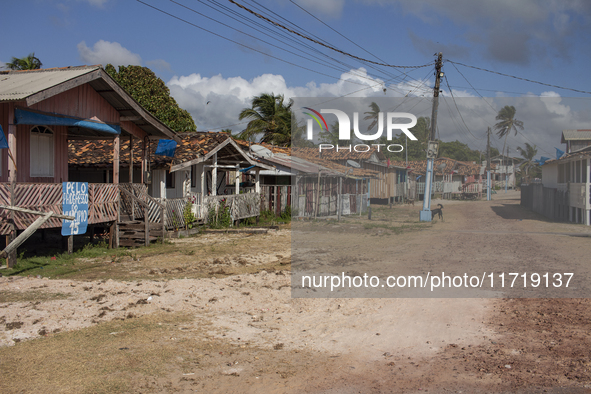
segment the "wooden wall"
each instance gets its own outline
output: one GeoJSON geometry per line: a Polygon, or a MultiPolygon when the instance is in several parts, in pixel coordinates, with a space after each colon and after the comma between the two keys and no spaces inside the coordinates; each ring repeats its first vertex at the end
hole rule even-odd
{"type": "MultiPolygon", "coordinates": [[[[89,85],[82,85],[32,105],[30,108],[36,110],[55,113],[87,119],[95,118],[106,123],[119,124],[120,120],[118,111],[114,108],[89,85]]],[[[17,182],[58,183],[68,181],[68,159],[67,126],[55,126],[49,127],[54,133],[54,177],[30,177],[30,131],[33,125],[17,125],[17,182]]],[[[5,148],[0,153],[0,182],[8,182],[8,155],[5,148]]],[[[8,103],[2,103],[0,107],[0,122],[8,140],[8,103]]],[[[17,104],[24,108],[24,103],[17,103],[17,104]]]]}
{"type": "Polygon", "coordinates": [[[120,123],[119,112],[113,107],[89,85],[82,85],[47,99],[32,106],[29,108],[41,111],[57,113],[82,118],[89,119],[95,116],[101,121],[108,123],[120,123]]]}

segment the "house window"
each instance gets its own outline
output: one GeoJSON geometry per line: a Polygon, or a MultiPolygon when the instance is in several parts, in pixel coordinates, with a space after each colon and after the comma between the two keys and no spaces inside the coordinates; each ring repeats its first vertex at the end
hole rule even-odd
{"type": "Polygon", "coordinates": [[[54,134],[50,129],[44,126],[36,126],[31,129],[30,136],[30,177],[54,177],[54,134]]]}
{"type": "Polygon", "coordinates": [[[176,176],[175,178],[175,173],[169,171],[166,176],[166,188],[169,189],[174,189],[175,187],[175,182],[176,176]]]}

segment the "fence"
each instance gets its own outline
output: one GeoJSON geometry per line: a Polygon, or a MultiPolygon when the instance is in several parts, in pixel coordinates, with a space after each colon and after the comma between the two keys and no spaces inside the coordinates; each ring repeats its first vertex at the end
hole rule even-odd
{"type": "Polygon", "coordinates": [[[260,209],[273,212],[277,216],[286,211],[287,207],[291,206],[292,194],[292,186],[286,185],[261,185],[261,194],[260,209]]]}
{"type": "MultiPolygon", "coordinates": [[[[62,183],[17,183],[15,187],[15,206],[43,212],[51,211],[57,214],[62,214],[62,183]]],[[[119,192],[118,185],[108,184],[99,184],[89,183],[89,212],[88,223],[93,224],[114,221],[118,219],[119,192]]],[[[36,220],[38,216],[18,213],[14,215],[15,224],[18,230],[24,230],[36,220]]],[[[11,205],[10,188],[10,183],[0,183],[0,205],[11,205]]],[[[0,235],[8,235],[11,229],[8,219],[8,213],[5,209],[0,215],[2,222],[0,228],[0,235]]],[[[62,226],[62,219],[50,218],[40,228],[58,228],[62,226]]]]}
{"type": "MultiPolygon", "coordinates": [[[[446,182],[441,181],[437,181],[432,183],[432,192],[430,193],[443,193],[444,191],[444,183],[446,182]]],[[[424,194],[425,192],[425,182],[416,182],[416,194],[424,194]]]]}
{"type": "Polygon", "coordinates": [[[521,185],[521,205],[554,221],[568,221],[569,215],[569,195],[568,191],[545,187],[541,184],[537,183],[538,184],[521,185]]]}
{"type": "Polygon", "coordinates": [[[205,196],[203,199],[203,216],[205,221],[208,221],[210,212],[218,212],[222,204],[230,209],[230,214],[233,221],[237,220],[260,215],[261,195],[258,193],[247,193],[245,194],[213,196],[205,196]]]}

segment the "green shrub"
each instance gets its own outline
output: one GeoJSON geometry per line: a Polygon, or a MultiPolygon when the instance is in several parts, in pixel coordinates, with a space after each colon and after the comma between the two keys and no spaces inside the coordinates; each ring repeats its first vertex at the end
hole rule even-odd
{"type": "Polygon", "coordinates": [[[226,205],[226,200],[221,200],[220,204],[218,208],[217,215],[214,208],[209,211],[209,216],[208,223],[210,228],[225,228],[229,227],[232,223],[232,219],[230,211],[230,207],[226,205]]]}
{"type": "Polygon", "coordinates": [[[188,201],[184,209],[183,214],[185,225],[187,229],[191,229],[196,219],[194,213],[193,215],[192,207],[193,205],[191,201],[188,201]]]}

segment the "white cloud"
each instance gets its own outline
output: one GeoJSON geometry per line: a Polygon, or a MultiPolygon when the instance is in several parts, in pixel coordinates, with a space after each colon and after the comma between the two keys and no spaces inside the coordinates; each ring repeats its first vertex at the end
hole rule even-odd
{"type": "Polygon", "coordinates": [[[364,67],[342,74],[340,79],[334,83],[327,83],[317,84],[311,81],[304,86],[288,86],[282,75],[264,74],[250,80],[239,77],[224,78],[221,74],[211,77],[204,77],[196,73],[186,76],[175,76],[167,83],[172,95],[181,107],[190,112],[194,119],[199,130],[212,130],[229,127],[235,132],[243,130],[245,126],[238,120],[238,116],[242,109],[250,107],[252,98],[263,93],[283,94],[286,99],[300,97],[385,97],[383,90],[385,86],[387,97],[422,96],[426,92],[425,87],[412,80],[403,83],[386,85],[382,80],[369,77],[364,67]]]}
{"type": "MultiPolygon", "coordinates": [[[[167,84],[180,106],[190,112],[196,122],[198,129],[215,131],[224,128],[230,128],[236,133],[246,128],[246,122],[240,122],[237,117],[243,108],[251,107],[251,98],[262,93],[282,94],[287,98],[319,98],[321,103],[330,102],[322,98],[352,97],[365,98],[364,102],[377,101],[385,112],[395,107],[397,111],[410,112],[418,116],[431,116],[432,81],[425,84],[413,80],[386,86],[387,90],[385,95],[383,81],[369,77],[365,69],[360,68],[341,75],[341,79],[333,83],[318,84],[312,81],[302,86],[288,86],[282,75],[265,74],[249,80],[239,77],[225,78],[221,75],[206,77],[196,74],[173,77],[167,84]],[[397,108],[403,97],[407,97],[403,106],[397,108]]],[[[451,99],[448,91],[444,90],[439,106],[438,130],[443,141],[458,140],[467,144],[473,149],[485,150],[486,144],[486,130],[496,123],[495,117],[499,109],[506,105],[514,105],[517,109],[516,118],[524,122],[526,128],[516,136],[512,132],[506,141],[514,155],[517,147],[527,142],[540,148],[538,156],[553,154],[554,147],[560,147],[560,132],[564,129],[588,128],[591,123],[591,100],[571,99],[561,97],[552,90],[529,97],[474,97],[470,91],[453,90],[455,101],[451,99]]],[[[491,139],[492,145],[501,150],[504,142],[494,135],[491,139]]]]}
{"type": "Polygon", "coordinates": [[[0,62],[0,70],[2,70],[6,69],[6,63],[1,61],[0,62]]]}
{"type": "Polygon", "coordinates": [[[114,66],[141,65],[142,61],[140,55],[133,53],[118,43],[100,40],[98,40],[91,49],[86,45],[85,41],[80,42],[77,46],[81,60],[86,64],[100,64],[105,65],[109,63],[113,64],[114,66]]]}

